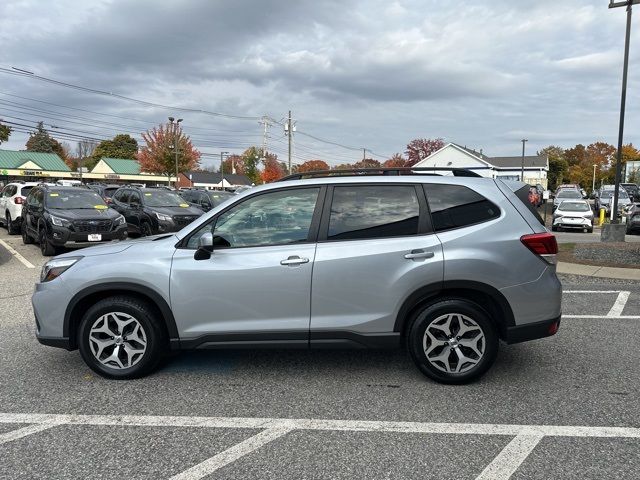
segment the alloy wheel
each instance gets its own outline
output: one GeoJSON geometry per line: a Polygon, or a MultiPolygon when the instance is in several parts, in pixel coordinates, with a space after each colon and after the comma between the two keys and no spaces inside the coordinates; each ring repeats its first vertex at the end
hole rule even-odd
{"type": "Polygon", "coordinates": [[[429,363],[439,370],[448,373],[464,373],[475,367],[483,358],[486,347],[485,335],[481,327],[471,318],[462,314],[450,313],[435,318],[426,328],[423,339],[423,349],[429,363]]]}
{"type": "Polygon", "coordinates": [[[111,312],[101,316],[93,323],[89,335],[89,343],[92,354],[102,365],[114,369],[122,369],[129,368],[137,364],[144,356],[147,346],[147,336],[140,322],[131,315],[120,312],[111,312]]]}

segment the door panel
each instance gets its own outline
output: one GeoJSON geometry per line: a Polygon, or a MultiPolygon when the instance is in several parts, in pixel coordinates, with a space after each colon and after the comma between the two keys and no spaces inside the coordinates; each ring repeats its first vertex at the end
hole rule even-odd
{"type": "Polygon", "coordinates": [[[194,260],[194,250],[178,249],[174,256],[171,277],[171,304],[181,337],[196,337],[203,334],[251,332],[257,333],[285,331],[309,334],[311,273],[315,252],[315,244],[217,249],[208,260],[194,260]],[[282,261],[297,256],[310,261],[297,265],[281,265],[282,261]]]}
{"type": "Polygon", "coordinates": [[[318,244],[313,274],[311,331],[351,331],[361,333],[392,333],[397,314],[404,300],[412,293],[423,286],[441,283],[443,279],[443,258],[442,247],[437,237],[433,234],[409,237],[332,242],[318,244]],[[426,258],[404,258],[412,254],[421,253],[426,258]]]}

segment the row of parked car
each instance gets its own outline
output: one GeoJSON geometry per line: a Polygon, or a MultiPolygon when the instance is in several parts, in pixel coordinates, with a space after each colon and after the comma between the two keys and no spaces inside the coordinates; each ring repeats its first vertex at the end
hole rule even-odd
{"type": "MultiPolygon", "coordinates": [[[[555,193],[553,208],[553,219],[552,230],[557,231],[563,229],[578,229],[587,232],[593,232],[593,218],[602,208],[608,217],[611,213],[615,186],[611,185],[605,185],[591,194],[594,201],[593,208],[587,200],[586,192],[577,185],[568,184],[559,186],[555,193]]],[[[618,199],[618,211],[626,225],[628,234],[638,233],[640,229],[640,189],[637,184],[625,183],[620,185],[618,199]]]]}
{"type": "Polygon", "coordinates": [[[230,192],[193,189],[175,191],[165,188],[150,188],[128,185],[124,186],[95,184],[88,186],[65,186],[50,184],[16,182],[7,184],[0,194],[0,222],[4,224],[11,235],[21,233],[24,244],[38,243],[44,256],[55,255],[60,248],[78,248],[116,240],[123,240],[131,236],[145,236],[178,231],[234,194],[230,192]]]}

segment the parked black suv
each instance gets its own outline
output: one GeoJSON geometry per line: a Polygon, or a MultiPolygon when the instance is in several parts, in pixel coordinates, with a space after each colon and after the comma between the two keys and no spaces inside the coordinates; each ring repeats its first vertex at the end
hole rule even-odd
{"type": "Polygon", "coordinates": [[[22,236],[24,244],[38,242],[44,256],[55,255],[57,247],[77,248],[127,238],[127,229],[124,217],[106,205],[102,198],[95,191],[80,188],[39,185],[31,189],[23,206],[22,215],[22,236]]]}
{"type": "Polygon", "coordinates": [[[97,192],[104,200],[107,204],[111,204],[111,199],[113,195],[121,186],[116,184],[104,184],[94,183],[87,186],[97,192]]]}
{"type": "Polygon", "coordinates": [[[178,193],[191,204],[201,209],[206,212],[217,206],[229,198],[234,197],[234,193],[218,190],[188,189],[190,190],[183,190],[178,193]]]}
{"type": "Polygon", "coordinates": [[[113,194],[111,206],[124,216],[128,226],[129,232],[145,236],[161,233],[178,231],[204,213],[201,209],[191,206],[177,194],[166,189],[133,187],[127,186],[119,189],[113,194]]]}

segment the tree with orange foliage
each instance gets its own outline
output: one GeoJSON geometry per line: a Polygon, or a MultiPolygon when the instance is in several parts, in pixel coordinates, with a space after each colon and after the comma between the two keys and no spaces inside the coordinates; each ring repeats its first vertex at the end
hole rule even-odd
{"type": "Polygon", "coordinates": [[[401,154],[397,153],[395,153],[387,160],[383,163],[383,167],[392,168],[404,167],[407,166],[407,161],[401,154]]]}
{"type": "Polygon", "coordinates": [[[375,168],[380,168],[381,164],[378,160],[367,158],[353,164],[352,168],[356,169],[375,168]]]}
{"type": "Polygon", "coordinates": [[[323,170],[328,170],[330,169],[329,165],[325,162],[321,160],[309,160],[297,166],[296,173],[300,173],[307,172],[323,170]]]}
{"type": "Polygon", "coordinates": [[[224,171],[225,174],[234,174],[245,175],[245,167],[244,160],[242,156],[235,154],[231,154],[223,161],[224,171]]]}
{"type": "Polygon", "coordinates": [[[279,162],[276,155],[271,154],[267,154],[266,158],[263,160],[263,164],[264,168],[260,174],[260,177],[263,183],[269,183],[277,180],[285,176],[285,171],[282,167],[281,162],[279,162]]]}
{"type": "Polygon", "coordinates": [[[189,137],[184,134],[179,124],[161,124],[151,130],[141,134],[146,144],[137,155],[141,171],[171,176],[176,173],[176,161],[175,146],[177,143],[178,153],[178,172],[193,170],[199,166],[200,152],[193,145],[189,137]]]}
{"type": "Polygon", "coordinates": [[[406,166],[412,166],[431,155],[433,153],[445,146],[445,144],[442,138],[431,139],[419,138],[408,142],[406,153],[408,158],[406,166]]]}

